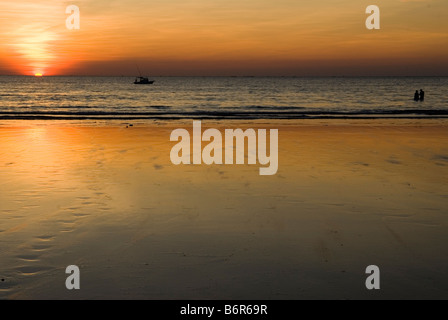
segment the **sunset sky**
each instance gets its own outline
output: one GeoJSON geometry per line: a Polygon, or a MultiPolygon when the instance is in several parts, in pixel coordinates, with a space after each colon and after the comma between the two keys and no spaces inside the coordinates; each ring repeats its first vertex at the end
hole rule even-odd
{"type": "Polygon", "coordinates": [[[13,74],[33,75],[39,73],[46,75],[136,75],[136,63],[143,72],[152,75],[346,75],[448,75],[448,0],[276,0],[77,0],[69,1],[47,0],[0,0],[0,75],[13,74]],[[365,26],[366,6],[377,4],[381,10],[381,30],[367,30],[365,26]],[[71,4],[78,5],[81,13],[81,30],[67,30],[65,22],[68,16],[64,9],[71,4]]]}

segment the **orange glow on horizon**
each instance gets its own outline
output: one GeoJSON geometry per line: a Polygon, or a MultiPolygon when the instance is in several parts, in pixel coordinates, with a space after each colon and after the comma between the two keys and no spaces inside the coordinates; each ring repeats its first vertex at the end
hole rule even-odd
{"type": "Polygon", "coordinates": [[[111,5],[107,0],[85,0],[79,3],[81,18],[81,30],[67,30],[65,23],[67,18],[65,1],[43,0],[20,0],[0,2],[0,39],[0,74],[10,73],[27,75],[44,74],[48,76],[69,74],[90,75],[136,75],[136,61],[144,73],[159,75],[233,75],[265,73],[269,75],[316,74],[349,70],[360,73],[370,70],[387,73],[393,70],[422,73],[428,70],[448,70],[448,45],[446,41],[448,26],[448,4],[445,0],[393,1],[381,4],[382,29],[375,32],[365,30],[365,8],[356,0],[340,0],[336,6],[331,0],[315,2],[307,1],[235,0],[147,2],[140,1],[130,6],[127,0],[117,0],[111,5]]]}

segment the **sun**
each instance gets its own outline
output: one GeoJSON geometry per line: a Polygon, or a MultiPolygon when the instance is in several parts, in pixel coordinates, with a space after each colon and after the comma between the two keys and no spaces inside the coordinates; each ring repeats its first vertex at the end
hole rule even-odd
{"type": "Polygon", "coordinates": [[[35,77],[41,77],[44,75],[41,73],[37,73],[36,72],[35,77]]]}

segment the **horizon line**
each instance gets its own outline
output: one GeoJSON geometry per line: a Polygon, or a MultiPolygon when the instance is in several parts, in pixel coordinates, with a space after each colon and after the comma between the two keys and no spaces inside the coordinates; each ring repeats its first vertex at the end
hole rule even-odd
{"type": "MultiPolygon", "coordinates": [[[[145,76],[148,77],[196,77],[200,78],[209,77],[221,77],[246,78],[339,78],[357,78],[394,77],[413,78],[422,77],[420,78],[429,77],[448,77],[448,73],[447,75],[157,75],[145,76]]],[[[73,74],[69,75],[44,75],[38,76],[44,78],[57,77],[126,77],[133,78],[139,76],[123,75],[76,75],[73,74]]],[[[34,75],[12,74],[0,74],[0,77],[28,77],[39,78],[34,75]]]]}

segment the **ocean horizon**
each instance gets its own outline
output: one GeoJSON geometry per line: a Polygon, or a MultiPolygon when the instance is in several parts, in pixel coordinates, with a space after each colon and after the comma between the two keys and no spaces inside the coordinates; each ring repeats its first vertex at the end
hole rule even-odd
{"type": "Polygon", "coordinates": [[[227,119],[364,119],[413,118],[448,118],[448,77],[254,77],[250,76],[214,77],[177,77],[167,76],[150,78],[156,81],[153,85],[133,85],[134,77],[122,76],[113,77],[97,76],[52,76],[48,77],[10,76],[0,76],[0,120],[7,120],[133,120],[212,119],[216,120],[227,119]],[[413,101],[414,91],[421,89],[426,92],[425,101],[413,101]]]}

